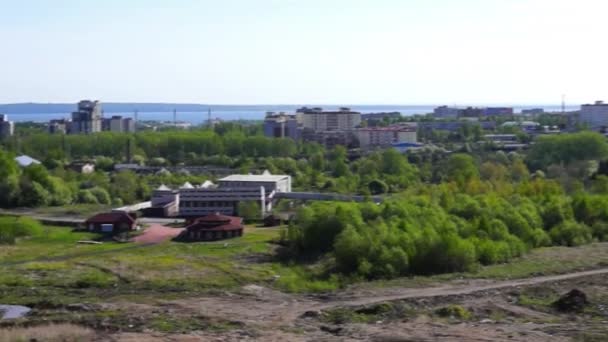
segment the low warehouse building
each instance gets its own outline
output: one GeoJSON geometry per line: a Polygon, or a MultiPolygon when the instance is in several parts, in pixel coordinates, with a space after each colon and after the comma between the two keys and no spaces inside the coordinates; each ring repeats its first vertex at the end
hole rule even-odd
{"type": "Polygon", "coordinates": [[[136,229],[136,218],[124,212],[111,212],[109,213],[100,213],[90,218],[85,221],[86,229],[93,232],[110,233],[115,234],[136,229]]]}

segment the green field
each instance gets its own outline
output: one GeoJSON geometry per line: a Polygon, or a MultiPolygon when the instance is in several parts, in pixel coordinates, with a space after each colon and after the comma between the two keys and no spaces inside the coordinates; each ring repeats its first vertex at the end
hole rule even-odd
{"type": "MultiPolygon", "coordinates": [[[[357,279],[321,276],[319,264],[295,265],[283,264],[274,258],[275,240],[279,235],[280,229],[253,228],[248,227],[243,237],[214,243],[181,243],[171,242],[150,246],[128,243],[106,242],[100,245],[77,244],[78,240],[89,240],[97,238],[95,234],[72,231],[68,228],[46,227],[43,236],[19,240],[15,245],[0,245],[0,264],[3,270],[0,275],[0,304],[48,305],[119,300],[145,301],[148,297],[160,295],[164,298],[196,296],[205,293],[228,290],[234,291],[247,284],[257,284],[291,292],[318,292],[335,290],[342,286],[353,283],[357,279]]],[[[526,256],[511,263],[480,268],[476,272],[423,277],[402,278],[389,281],[373,281],[358,286],[422,286],[457,278],[519,278],[542,274],[552,274],[601,267],[608,264],[608,243],[598,243],[575,248],[555,247],[535,250],[526,256]]]]}

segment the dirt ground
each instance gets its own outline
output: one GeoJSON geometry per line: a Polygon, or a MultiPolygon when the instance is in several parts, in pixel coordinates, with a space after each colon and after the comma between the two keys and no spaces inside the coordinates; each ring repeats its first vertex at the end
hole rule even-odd
{"type": "Polygon", "coordinates": [[[353,341],[373,341],[386,342],[409,341],[553,341],[608,341],[608,268],[591,271],[507,281],[477,280],[460,280],[429,288],[386,288],[345,291],[337,294],[321,296],[302,296],[283,293],[255,285],[244,286],[238,293],[227,293],[203,297],[164,301],[148,304],[106,303],[104,309],[119,310],[144,319],[151,312],[161,312],[178,320],[195,320],[199,319],[226,322],[223,329],[205,329],[166,333],[151,331],[127,332],[98,332],[97,341],[353,341]],[[551,306],[551,301],[576,287],[588,295],[589,303],[583,312],[560,312],[551,306]],[[465,314],[458,316],[437,314],[445,307],[459,307],[465,314]]]}
{"type": "Polygon", "coordinates": [[[161,243],[174,238],[180,234],[184,230],[180,228],[173,228],[164,226],[156,223],[152,223],[141,235],[136,236],[133,240],[134,242],[142,244],[154,244],[161,243]]]}

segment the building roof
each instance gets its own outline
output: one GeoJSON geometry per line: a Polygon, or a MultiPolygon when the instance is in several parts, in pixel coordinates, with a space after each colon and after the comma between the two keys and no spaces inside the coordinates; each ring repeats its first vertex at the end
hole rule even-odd
{"type": "Polygon", "coordinates": [[[24,167],[31,166],[29,165],[36,164],[41,164],[41,162],[26,155],[22,155],[15,158],[15,160],[19,166],[24,167]]]}
{"type": "Polygon", "coordinates": [[[242,218],[238,217],[228,216],[217,213],[201,217],[195,220],[194,223],[185,228],[188,230],[194,230],[217,231],[239,230],[243,229],[242,218]]]}
{"type": "Polygon", "coordinates": [[[209,188],[215,185],[214,184],[214,183],[208,180],[207,180],[199,187],[204,188],[209,188]]]}
{"type": "Polygon", "coordinates": [[[179,188],[182,189],[193,189],[194,187],[191,183],[187,182],[186,182],[179,188]]]}
{"type": "Polygon", "coordinates": [[[224,215],[218,213],[214,213],[203,217],[201,217],[195,220],[195,222],[228,222],[235,218],[236,218],[240,219],[241,218],[224,215]]]}
{"type": "Polygon", "coordinates": [[[125,212],[109,212],[107,213],[102,213],[95,215],[91,217],[84,222],[88,223],[99,223],[99,224],[119,222],[128,222],[132,224],[135,223],[135,219],[131,216],[125,212]]]}
{"type": "Polygon", "coordinates": [[[265,174],[261,175],[231,175],[223,178],[218,181],[228,181],[249,182],[276,182],[284,179],[290,176],[286,175],[278,175],[265,174]]]}
{"type": "Polygon", "coordinates": [[[373,132],[378,131],[378,132],[382,131],[393,132],[416,132],[416,127],[412,126],[389,126],[385,127],[371,127],[361,128],[356,131],[365,132],[373,132]]]}
{"type": "Polygon", "coordinates": [[[160,191],[171,191],[171,189],[165,185],[163,184],[162,184],[155,190],[160,191]]]}

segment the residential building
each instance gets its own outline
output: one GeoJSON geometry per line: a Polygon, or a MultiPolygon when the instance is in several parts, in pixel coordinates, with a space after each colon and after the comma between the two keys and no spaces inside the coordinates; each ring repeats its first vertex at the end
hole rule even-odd
{"type": "Polygon", "coordinates": [[[309,129],[303,129],[302,132],[302,140],[309,142],[316,142],[323,145],[328,148],[332,148],[338,145],[355,148],[358,144],[357,138],[355,132],[356,131],[332,131],[316,132],[309,129]]]}
{"type": "Polygon", "coordinates": [[[78,103],[78,110],[72,113],[72,120],[70,126],[69,133],[74,134],[87,134],[99,132],[102,130],[102,118],[103,114],[102,112],[101,103],[98,101],[83,100],[78,103]]]}
{"type": "Polygon", "coordinates": [[[608,105],[602,101],[597,101],[593,104],[585,104],[581,106],[579,118],[579,123],[586,125],[589,129],[598,131],[608,128],[608,105]]]}
{"type": "Polygon", "coordinates": [[[483,115],[486,116],[512,116],[514,113],[514,109],[511,107],[488,107],[483,109],[483,115]]]}
{"type": "Polygon", "coordinates": [[[483,136],[485,140],[497,143],[506,143],[517,142],[517,135],[513,134],[487,134],[483,136]]]}
{"type": "Polygon", "coordinates": [[[448,122],[418,122],[418,128],[426,131],[435,130],[440,130],[454,132],[459,130],[464,124],[471,125],[478,125],[484,130],[496,130],[496,121],[478,121],[474,122],[460,121],[450,121],[448,122]]]}
{"type": "Polygon", "coordinates": [[[191,242],[198,241],[211,241],[232,238],[242,236],[244,231],[243,220],[239,217],[222,215],[218,213],[214,213],[209,215],[195,219],[192,224],[188,225],[184,231],[176,238],[181,241],[187,241],[191,242]]]}
{"type": "Polygon", "coordinates": [[[93,232],[97,232],[113,234],[130,231],[136,229],[136,218],[125,212],[112,212],[108,213],[100,213],[86,220],[85,223],[86,229],[93,232]]]}
{"type": "Polygon", "coordinates": [[[520,112],[524,115],[533,115],[542,114],[544,113],[544,109],[542,108],[533,108],[529,109],[522,109],[522,112],[520,112]]]}
{"type": "Polygon", "coordinates": [[[476,117],[476,118],[480,117],[484,115],[484,108],[468,107],[467,108],[461,109],[459,111],[459,117],[476,117]]]}
{"type": "Polygon", "coordinates": [[[95,170],[95,166],[94,164],[82,161],[75,161],[68,165],[69,169],[79,173],[85,174],[89,174],[94,172],[95,170]]]}
{"type": "Polygon", "coordinates": [[[537,131],[541,128],[539,123],[538,122],[530,121],[506,121],[500,126],[503,127],[517,127],[521,128],[524,132],[528,132],[528,133],[537,131]]]}
{"type": "Polygon", "coordinates": [[[0,139],[4,139],[9,137],[13,135],[14,133],[14,122],[8,120],[8,116],[4,114],[0,114],[0,139]]]}
{"type": "Polygon", "coordinates": [[[102,121],[102,131],[121,132],[135,132],[135,121],[131,118],[124,118],[121,116],[113,116],[110,118],[104,118],[102,121]]]}
{"type": "Polygon", "coordinates": [[[368,127],[377,126],[385,122],[393,122],[402,118],[401,113],[399,112],[383,112],[379,113],[369,113],[361,115],[361,119],[366,122],[368,127]]]}
{"type": "Polygon", "coordinates": [[[442,106],[439,107],[435,108],[433,112],[433,116],[436,118],[449,119],[454,119],[458,117],[460,113],[461,109],[454,107],[442,106]]]}
{"type": "Polygon", "coordinates": [[[302,114],[303,120],[303,125],[304,129],[308,129],[314,132],[337,131],[352,131],[361,124],[361,113],[350,110],[350,108],[343,107],[336,111],[325,111],[321,108],[310,108],[304,107],[297,110],[297,114],[302,114]]]}
{"type": "Polygon", "coordinates": [[[385,127],[373,127],[361,128],[357,130],[357,134],[360,146],[363,149],[374,147],[387,147],[397,143],[417,143],[417,128],[415,125],[407,124],[402,124],[400,125],[396,125],[385,127]]]}
{"type": "Polygon", "coordinates": [[[301,126],[296,115],[289,115],[282,112],[279,113],[269,112],[266,115],[263,126],[264,134],[266,137],[283,138],[291,138],[295,140],[299,140],[301,136],[301,126]]]}
{"type": "Polygon", "coordinates": [[[68,133],[71,125],[71,121],[64,119],[54,119],[49,121],[48,132],[51,134],[64,134],[68,133]]]}

